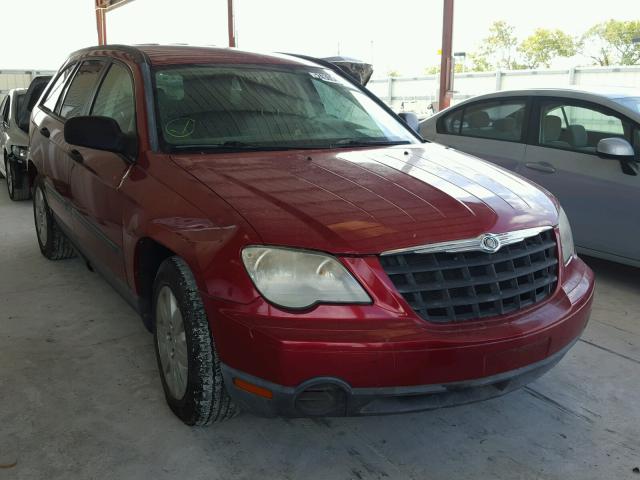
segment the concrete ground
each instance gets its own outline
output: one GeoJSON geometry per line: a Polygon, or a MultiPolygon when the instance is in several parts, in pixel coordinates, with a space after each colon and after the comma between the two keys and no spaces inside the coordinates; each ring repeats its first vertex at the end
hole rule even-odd
{"type": "Polygon", "coordinates": [[[245,414],[217,427],[189,428],[176,419],[165,405],[153,353],[152,339],[134,312],[98,275],[90,273],[79,259],[52,263],[41,256],[36,243],[30,202],[10,203],[3,180],[0,184],[0,480],[149,479],[397,479],[534,479],[640,479],[633,469],[640,467],[640,270],[587,258],[598,275],[598,287],[592,320],[583,337],[556,368],[528,387],[500,398],[467,406],[401,416],[306,420],[264,419],[245,414]]]}

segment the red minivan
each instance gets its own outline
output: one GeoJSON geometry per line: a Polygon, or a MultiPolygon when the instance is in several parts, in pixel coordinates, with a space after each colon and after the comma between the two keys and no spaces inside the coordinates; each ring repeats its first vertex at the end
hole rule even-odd
{"type": "Polygon", "coordinates": [[[581,334],[590,314],[594,281],[592,271],[575,255],[569,222],[555,198],[527,181],[487,162],[421,139],[404,121],[340,69],[324,62],[285,55],[264,55],[227,49],[174,46],[109,46],[84,49],[71,55],[48,86],[31,114],[29,170],[33,191],[36,232],[41,252],[52,261],[79,254],[138,310],[153,333],[162,384],[171,410],[188,425],[200,425],[229,418],[242,408],[267,416],[342,416],[416,411],[476,401],[504,394],[538,377],[558,362],[581,334]]]}

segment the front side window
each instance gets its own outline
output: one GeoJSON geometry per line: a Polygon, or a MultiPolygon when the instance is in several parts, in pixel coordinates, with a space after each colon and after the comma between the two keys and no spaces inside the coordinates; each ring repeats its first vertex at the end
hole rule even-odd
{"type": "Polygon", "coordinates": [[[75,65],[70,65],[57,77],[42,103],[43,107],[52,112],[55,111],[56,106],[63,90],[63,88],[74,69],[75,65]]]}
{"type": "Polygon", "coordinates": [[[540,145],[589,153],[595,153],[598,142],[603,138],[614,137],[624,138],[632,143],[631,130],[620,117],[606,113],[596,106],[592,107],[580,105],[574,105],[560,101],[544,101],[541,106],[539,132],[539,141],[540,145]]]}
{"type": "Polygon", "coordinates": [[[82,115],[86,109],[92,93],[98,80],[100,72],[103,66],[103,62],[95,60],[90,60],[82,63],[70,84],[68,88],[61,106],[59,114],[62,118],[67,119],[82,115]]]}
{"type": "Polygon", "coordinates": [[[359,89],[330,70],[319,68],[234,67],[218,66],[186,66],[155,71],[156,95],[160,138],[169,150],[217,148],[326,148],[362,144],[416,143],[416,137],[391,115],[359,89]]]}
{"type": "Polygon", "coordinates": [[[491,101],[478,103],[470,105],[464,108],[460,131],[461,135],[497,140],[521,141],[526,108],[526,100],[508,100],[506,101],[491,101]]]}
{"type": "Polygon", "coordinates": [[[131,76],[126,68],[120,64],[114,63],[110,68],[103,81],[98,92],[91,111],[91,115],[109,117],[115,120],[118,124],[123,132],[127,134],[133,134],[136,132],[135,111],[135,98],[131,76]]]}

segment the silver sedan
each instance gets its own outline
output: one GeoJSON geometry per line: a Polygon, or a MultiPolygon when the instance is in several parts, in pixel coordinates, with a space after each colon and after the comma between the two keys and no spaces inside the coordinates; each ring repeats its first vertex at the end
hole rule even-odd
{"type": "Polygon", "coordinates": [[[477,156],[512,170],[544,187],[557,196],[569,216],[578,250],[582,253],[640,267],[640,96],[640,90],[626,89],[533,89],[497,92],[468,99],[436,114],[420,123],[420,132],[425,138],[477,156]]]}

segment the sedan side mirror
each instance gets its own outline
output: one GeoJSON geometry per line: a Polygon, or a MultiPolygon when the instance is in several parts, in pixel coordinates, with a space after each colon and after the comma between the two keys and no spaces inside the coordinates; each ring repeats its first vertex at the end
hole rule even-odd
{"type": "Polygon", "coordinates": [[[66,120],[64,128],[64,135],[65,141],[69,144],[98,150],[102,150],[122,154],[129,157],[135,156],[135,144],[130,137],[126,136],[121,130],[117,122],[112,118],[100,116],[79,116],[66,120]]]}
{"type": "Polygon", "coordinates": [[[596,152],[603,158],[616,159],[620,161],[621,167],[625,174],[634,176],[638,175],[638,165],[635,159],[635,151],[629,142],[625,139],[617,137],[603,138],[597,143],[596,152]]]}
{"type": "Polygon", "coordinates": [[[628,159],[633,159],[635,155],[634,149],[626,139],[615,137],[605,138],[600,140],[597,145],[596,150],[599,155],[606,158],[623,159],[626,157],[628,159]]]}
{"type": "Polygon", "coordinates": [[[416,114],[411,112],[402,112],[397,115],[412,129],[419,134],[419,120],[416,114]]]}

